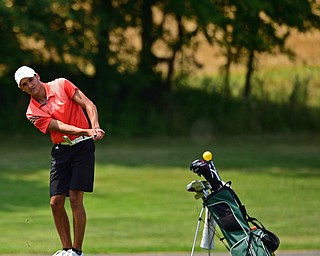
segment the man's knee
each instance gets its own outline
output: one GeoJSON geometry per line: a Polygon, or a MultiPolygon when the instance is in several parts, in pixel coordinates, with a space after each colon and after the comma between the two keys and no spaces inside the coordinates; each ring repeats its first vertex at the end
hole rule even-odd
{"type": "Polygon", "coordinates": [[[69,195],[69,197],[71,208],[75,209],[79,207],[83,207],[83,198],[84,192],[82,191],[70,190],[69,195]]]}
{"type": "Polygon", "coordinates": [[[57,196],[52,196],[50,200],[50,205],[53,211],[58,211],[56,210],[62,209],[64,208],[65,198],[67,196],[63,195],[55,195],[57,196]]]}

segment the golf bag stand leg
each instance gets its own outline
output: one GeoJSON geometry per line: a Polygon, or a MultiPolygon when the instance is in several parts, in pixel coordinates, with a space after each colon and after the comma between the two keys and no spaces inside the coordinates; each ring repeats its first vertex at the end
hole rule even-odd
{"type": "MultiPolygon", "coordinates": [[[[203,212],[205,208],[205,206],[203,206],[200,212],[197,224],[195,233],[194,240],[191,253],[191,256],[194,256],[194,253],[197,239],[200,227],[200,226],[202,219],[203,212]]],[[[208,256],[210,256],[210,250],[208,250],[208,256]]]]}

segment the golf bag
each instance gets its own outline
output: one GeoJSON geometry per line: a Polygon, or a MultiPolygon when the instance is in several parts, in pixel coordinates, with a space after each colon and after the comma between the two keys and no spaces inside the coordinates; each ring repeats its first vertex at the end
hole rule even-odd
{"type": "Polygon", "coordinates": [[[226,245],[232,256],[272,256],[278,247],[280,242],[279,238],[274,234],[266,229],[258,220],[249,216],[246,211],[245,207],[241,202],[239,198],[231,187],[231,182],[224,183],[220,178],[211,158],[209,161],[201,160],[196,160],[191,164],[190,169],[199,175],[205,177],[207,181],[195,181],[189,184],[188,191],[193,191],[197,192],[196,198],[202,197],[203,201],[203,206],[207,208],[220,229],[224,237],[220,241],[226,240],[228,245],[226,245]],[[202,187],[196,186],[194,184],[201,182],[202,187]],[[190,189],[190,184],[193,184],[194,189],[190,189]]]}

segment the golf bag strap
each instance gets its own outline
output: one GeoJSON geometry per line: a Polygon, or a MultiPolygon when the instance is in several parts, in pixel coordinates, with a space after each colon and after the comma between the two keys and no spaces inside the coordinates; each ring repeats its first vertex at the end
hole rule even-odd
{"type": "Polygon", "coordinates": [[[253,235],[250,231],[248,245],[246,255],[244,256],[249,256],[250,254],[250,249],[253,235]]]}
{"type": "Polygon", "coordinates": [[[257,219],[253,217],[251,217],[247,214],[246,216],[248,217],[246,218],[248,222],[252,223],[252,224],[261,229],[266,230],[266,229],[262,223],[257,219]]]}
{"type": "Polygon", "coordinates": [[[228,184],[231,192],[234,198],[237,203],[242,214],[245,220],[249,223],[251,223],[261,229],[265,229],[264,225],[257,219],[253,217],[249,216],[244,205],[241,202],[239,198],[235,192],[230,188],[231,186],[231,181],[229,181],[225,184],[228,184]]]}
{"type": "Polygon", "coordinates": [[[248,221],[248,219],[249,215],[248,215],[245,207],[241,202],[239,198],[236,193],[235,193],[233,189],[231,189],[231,181],[228,181],[225,185],[229,184],[229,188],[236,202],[237,203],[240,210],[242,214],[244,219],[248,221]]]}

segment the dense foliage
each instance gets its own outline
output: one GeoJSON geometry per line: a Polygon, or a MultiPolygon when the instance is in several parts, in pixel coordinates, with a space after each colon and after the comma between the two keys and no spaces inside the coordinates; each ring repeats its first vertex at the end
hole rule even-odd
{"type": "Polygon", "coordinates": [[[291,106],[292,102],[280,105],[267,101],[262,102],[252,97],[252,76],[255,69],[255,57],[257,53],[279,51],[292,54],[284,46],[291,27],[303,32],[313,28],[319,28],[320,23],[319,8],[316,0],[302,0],[294,2],[287,0],[279,2],[275,0],[264,1],[254,0],[186,0],[139,0],[135,1],[101,0],[88,0],[76,1],[70,0],[38,1],[0,0],[0,36],[2,40],[0,67],[0,100],[2,104],[0,131],[15,131],[28,127],[24,114],[29,99],[14,86],[13,74],[17,67],[24,64],[31,66],[38,72],[44,82],[57,77],[66,77],[76,84],[98,105],[102,126],[112,133],[119,135],[185,134],[191,131],[195,120],[214,119],[214,130],[233,132],[308,129],[318,129],[320,125],[318,120],[313,118],[315,110],[306,109],[304,104],[293,104],[298,118],[307,120],[293,121],[291,106]],[[224,90],[216,91],[212,86],[211,90],[193,89],[189,86],[180,86],[183,78],[202,65],[196,61],[195,54],[198,46],[199,35],[204,35],[209,42],[220,46],[226,58],[224,68],[224,90]],[[247,71],[242,98],[235,98],[230,95],[230,68],[232,63],[245,63],[247,71]]]}

